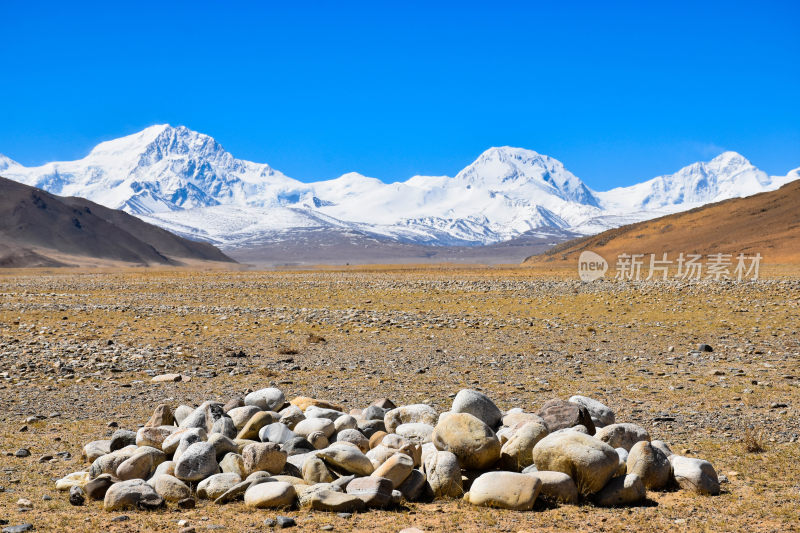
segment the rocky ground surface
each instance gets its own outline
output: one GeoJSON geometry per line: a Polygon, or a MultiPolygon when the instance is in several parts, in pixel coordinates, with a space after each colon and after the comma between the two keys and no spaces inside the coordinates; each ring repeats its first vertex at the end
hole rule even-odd
{"type": "Polygon", "coordinates": [[[121,273],[7,271],[0,278],[0,514],[4,527],[30,523],[39,530],[178,531],[185,526],[200,530],[268,531],[279,514],[293,517],[297,529],[394,531],[413,526],[427,531],[486,530],[645,530],[684,529],[776,531],[797,530],[800,480],[800,388],[800,281],[793,277],[748,283],[582,283],[542,275],[528,269],[449,269],[434,268],[296,272],[223,272],[133,271],[121,273]],[[719,497],[690,495],[680,491],[649,492],[647,505],[618,509],[582,506],[541,506],[525,512],[475,507],[459,500],[412,503],[400,510],[359,513],[348,516],[305,510],[250,510],[242,502],[221,506],[200,502],[191,510],[107,513],[97,501],[75,508],[54,487],[54,480],[87,467],[79,455],[85,442],[108,437],[118,428],[136,430],[160,403],[197,405],[210,398],[222,402],[271,385],[292,396],[321,398],[346,407],[363,407],[381,396],[400,404],[427,403],[440,412],[448,409],[462,387],[483,391],[503,410],[518,406],[535,413],[547,400],[580,394],[598,399],[615,410],[618,420],[639,424],[683,455],[708,459],[727,480],[719,497]],[[152,383],[151,377],[168,373],[184,375],[180,382],[152,383]],[[693,351],[701,342],[713,346],[713,352],[693,351]]]}

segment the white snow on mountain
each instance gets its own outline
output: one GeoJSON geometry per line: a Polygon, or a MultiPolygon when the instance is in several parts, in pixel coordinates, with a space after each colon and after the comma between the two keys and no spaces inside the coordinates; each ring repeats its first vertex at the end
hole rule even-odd
{"type": "Polygon", "coordinates": [[[503,241],[535,231],[563,230],[587,234],[716,201],[771,190],[800,177],[800,168],[783,176],[769,177],[736,152],[726,152],[708,162],[694,163],[673,174],[604,192],[593,191],[555,159],[523,148],[497,147],[488,150],[455,176],[415,176],[403,182],[388,183],[352,172],[335,179],[308,183],[299,182],[266,165],[236,159],[211,137],[185,128],[159,124],[132,135],[99,144],[83,159],[27,168],[0,154],[2,176],[61,195],[84,197],[106,206],[121,209],[180,234],[226,246],[243,246],[297,230],[325,230],[350,231],[409,242],[445,245],[478,245],[503,241]]]}

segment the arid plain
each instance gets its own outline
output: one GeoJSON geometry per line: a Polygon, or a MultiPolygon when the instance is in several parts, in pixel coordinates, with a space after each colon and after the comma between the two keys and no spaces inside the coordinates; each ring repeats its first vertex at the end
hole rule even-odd
{"type": "Polygon", "coordinates": [[[442,267],[372,267],[269,272],[129,269],[124,271],[12,270],[0,272],[0,517],[11,525],[30,521],[38,530],[109,531],[178,531],[180,519],[199,530],[263,531],[265,519],[281,514],[296,518],[297,530],[394,531],[413,526],[428,531],[665,531],[797,531],[800,493],[800,270],[794,267],[765,267],[756,282],[579,282],[573,269],[442,267]],[[304,395],[359,409],[384,396],[399,404],[428,402],[439,411],[447,410],[457,390],[468,387],[486,392],[503,410],[518,406],[533,412],[549,399],[582,394],[599,400],[616,410],[618,420],[638,423],[683,455],[708,459],[724,478],[720,496],[701,496],[681,491],[649,492],[647,505],[625,508],[537,505],[532,512],[518,512],[475,507],[457,500],[412,503],[400,510],[359,513],[347,518],[303,509],[278,512],[248,509],[240,502],[221,506],[199,500],[196,509],[108,513],[95,500],[74,508],[54,486],[55,479],[88,466],[80,457],[84,443],[112,435],[111,422],[134,431],[160,403],[195,405],[207,399],[223,401],[269,385],[281,388],[288,398],[304,395]],[[175,372],[192,379],[175,383],[150,383],[153,375],[175,372]],[[15,503],[22,497],[31,500],[34,509],[22,513],[15,503]],[[714,352],[691,353],[701,342],[713,346],[714,352]],[[15,457],[19,448],[30,449],[30,457],[15,457]],[[112,521],[123,513],[129,520],[112,521]]]}

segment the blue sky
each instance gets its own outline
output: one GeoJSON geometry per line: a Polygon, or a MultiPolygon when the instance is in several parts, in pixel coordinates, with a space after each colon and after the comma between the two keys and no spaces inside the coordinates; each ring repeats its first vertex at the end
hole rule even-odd
{"type": "Polygon", "coordinates": [[[98,142],[134,132],[155,123],[182,124],[215,137],[237,157],[265,163],[301,180],[331,178],[353,170],[391,182],[418,174],[454,174],[492,145],[522,146],[556,157],[591,187],[601,189],[637,182],[734,149],[771,174],[783,174],[800,163],[800,2],[456,2],[452,3],[410,2],[263,2],[58,2],[0,1],[0,20],[4,20],[0,54],[0,152],[27,165],[82,157],[98,142]]]}

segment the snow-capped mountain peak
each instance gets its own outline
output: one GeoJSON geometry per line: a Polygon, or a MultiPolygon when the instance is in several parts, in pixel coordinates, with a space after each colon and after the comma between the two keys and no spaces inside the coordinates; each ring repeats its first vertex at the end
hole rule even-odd
{"type": "Polygon", "coordinates": [[[1,175],[60,195],[81,196],[110,207],[122,209],[182,234],[229,246],[268,241],[272,235],[308,230],[348,230],[397,240],[434,244],[486,244],[510,239],[526,233],[552,230],[586,234],[715,201],[773,189],[800,176],[797,170],[782,177],[769,177],[736,152],[725,152],[707,162],[692,163],[673,174],[660,176],[633,186],[595,193],[558,160],[531,150],[506,146],[490,148],[454,176],[415,176],[403,182],[388,183],[353,172],[328,180],[306,183],[291,179],[268,165],[237,159],[212,137],[181,126],[162,124],[125,137],[100,143],[85,158],[28,168],[0,155],[1,175]]]}
{"type": "Polygon", "coordinates": [[[7,157],[0,153],[0,172],[14,166],[20,166],[17,162],[7,157]]]}
{"type": "Polygon", "coordinates": [[[527,149],[504,146],[490,148],[484,152],[470,165],[456,175],[455,180],[470,186],[486,187],[504,190],[519,188],[537,189],[545,194],[553,195],[563,200],[588,205],[597,206],[597,201],[592,193],[579,178],[567,170],[560,161],[527,149]]]}
{"type": "Polygon", "coordinates": [[[628,187],[622,187],[598,194],[604,207],[619,210],[650,210],[665,209],[671,212],[725,199],[752,195],[770,188],[772,180],[767,174],[757,168],[741,154],[731,151],[727,151],[707,162],[697,162],[682,168],[674,174],[659,176],[650,180],[628,187]]]}

